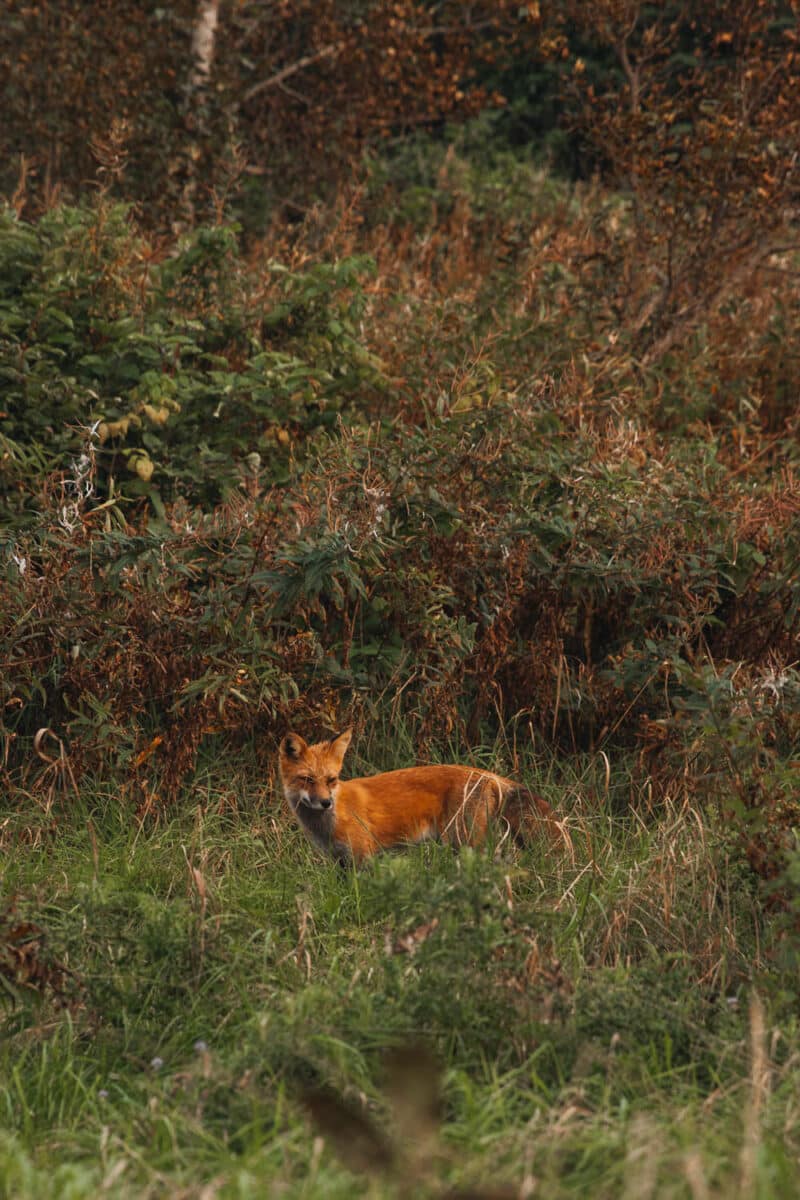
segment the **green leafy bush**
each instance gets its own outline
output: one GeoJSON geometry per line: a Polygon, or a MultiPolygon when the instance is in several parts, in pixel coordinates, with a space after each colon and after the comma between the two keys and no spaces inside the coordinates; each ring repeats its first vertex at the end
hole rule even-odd
{"type": "Polygon", "coordinates": [[[154,263],[150,249],[131,231],[125,209],[101,204],[94,208],[53,210],[33,226],[17,220],[9,209],[0,217],[0,378],[4,386],[0,433],[5,449],[0,495],[7,511],[28,518],[44,474],[65,469],[85,448],[88,429],[95,433],[93,486],[101,496],[147,497],[158,509],[176,497],[209,504],[265,470],[270,483],[286,474],[289,448],[316,426],[331,426],[357,393],[382,386],[380,364],[357,336],[364,303],[359,281],[371,268],[365,257],[312,265],[300,272],[270,263],[265,281],[248,275],[234,231],[226,226],[196,230],[165,260],[154,263]]]}

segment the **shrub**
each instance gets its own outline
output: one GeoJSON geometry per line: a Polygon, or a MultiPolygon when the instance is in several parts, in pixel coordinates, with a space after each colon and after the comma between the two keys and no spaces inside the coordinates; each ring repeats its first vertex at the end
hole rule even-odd
{"type": "Polygon", "coordinates": [[[84,448],[87,428],[96,431],[93,484],[99,495],[149,499],[158,510],[175,497],[208,504],[230,492],[245,478],[256,484],[263,470],[271,481],[285,475],[289,448],[316,426],[331,426],[356,393],[382,386],[380,365],[358,338],[357,327],[365,303],[359,280],[371,267],[363,257],[313,265],[299,272],[271,263],[265,281],[248,276],[232,228],[197,229],[168,259],[156,263],[148,246],[130,230],[125,209],[101,203],[94,208],[54,210],[33,226],[19,221],[7,210],[0,221],[0,359],[5,395],[0,431],[5,449],[0,497],[7,511],[30,520],[36,479],[67,466],[84,448]]]}

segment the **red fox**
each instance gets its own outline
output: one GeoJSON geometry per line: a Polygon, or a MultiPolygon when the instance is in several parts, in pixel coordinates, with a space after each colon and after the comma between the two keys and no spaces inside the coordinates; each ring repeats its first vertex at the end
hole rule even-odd
{"type": "Polygon", "coordinates": [[[490,821],[504,822],[514,837],[523,841],[540,831],[569,845],[569,840],[546,801],[515,782],[491,772],[460,765],[436,765],[405,768],[368,777],[339,781],[343,758],[353,736],[350,728],[331,740],[309,745],[298,733],[288,733],[280,743],[279,770],[286,800],[305,833],[317,846],[341,862],[361,861],[382,850],[436,838],[457,845],[482,843],[490,821]]]}

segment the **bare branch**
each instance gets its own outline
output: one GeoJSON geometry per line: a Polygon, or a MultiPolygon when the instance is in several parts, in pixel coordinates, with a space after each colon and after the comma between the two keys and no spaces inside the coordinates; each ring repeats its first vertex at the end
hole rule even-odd
{"type": "Polygon", "coordinates": [[[313,54],[305,56],[266,79],[261,81],[250,88],[243,96],[242,102],[247,103],[256,96],[269,89],[280,85],[289,77],[323,59],[338,56],[344,45],[340,44],[330,44],[313,54]]]}
{"type": "Polygon", "coordinates": [[[626,38],[619,41],[614,47],[624,71],[631,92],[631,111],[637,114],[640,108],[640,85],[638,64],[635,68],[629,57],[626,38]]]}

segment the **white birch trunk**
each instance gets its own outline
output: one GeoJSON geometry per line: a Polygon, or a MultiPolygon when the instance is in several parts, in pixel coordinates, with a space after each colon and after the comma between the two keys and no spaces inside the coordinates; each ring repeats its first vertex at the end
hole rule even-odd
{"type": "Polygon", "coordinates": [[[190,80],[192,91],[207,85],[210,78],[219,13],[219,0],[200,0],[199,9],[193,32],[191,49],[194,62],[194,66],[190,80]]]}

